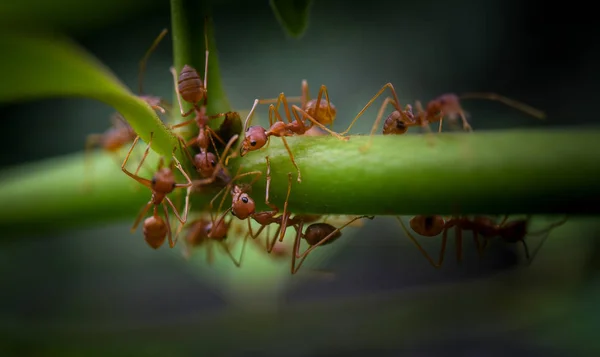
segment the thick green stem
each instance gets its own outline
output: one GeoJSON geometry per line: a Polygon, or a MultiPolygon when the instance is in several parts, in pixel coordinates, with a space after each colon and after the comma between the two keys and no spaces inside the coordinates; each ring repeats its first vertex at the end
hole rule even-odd
{"type": "MultiPolygon", "coordinates": [[[[599,213],[600,181],[600,130],[572,131],[520,131],[513,130],[463,134],[442,134],[433,136],[431,143],[423,135],[377,136],[368,152],[362,153],[359,149],[369,138],[355,135],[346,143],[332,137],[295,137],[287,139],[302,173],[302,183],[295,182],[297,174],[279,138],[273,138],[269,149],[251,153],[240,160],[245,170],[265,170],[265,156],[269,155],[272,167],[271,201],[282,208],[287,190],[287,172],[293,173],[293,184],[288,208],[297,213],[387,215],[479,213],[483,214],[560,213],[583,214],[599,213]]],[[[265,179],[254,184],[253,197],[258,204],[264,201],[265,179]]],[[[258,209],[267,209],[262,203],[258,209]]]]}
{"type": "MultiPolygon", "coordinates": [[[[289,209],[295,213],[365,215],[460,214],[472,213],[491,214],[541,214],[548,213],[599,214],[600,170],[599,130],[581,131],[502,131],[435,135],[433,147],[421,135],[391,136],[376,136],[368,153],[362,154],[358,148],[368,141],[366,137],[354,136],[346,143],[330,137],[300,137],[288,139],[303,176],[302,184],[295,182],[296,173],[280,141],[275,137],[269,148],[236,159],[231,170],[242,163],[244,171],[258,170],[265,171],[265,156],[269,155],[272,166],[271,201],[282,208],[287,186],[287,172],[294,174],[289,209]]],[[[6,203],[0,207],[0,227],[26,229],[64,228],[119,219],[133,220],[140,207],[149,200],[149,191],[124,175],[107,154],[94,157],[93,194],[83,191],[85,175],[83,156],[78,154],[70,157],[49,160],[12,169],[0,177],[0,200],[6,203]]],[[[255,183],[252,195],[257,203],[257,210],[264,209],[265,176],[255,183]]],[[[203,194],[195,194],[193,204],[196,209],[203,209],[215,192],[207,189],[203,194]]]]}
{"type": "MultiPolygon", "coordinates": [[[[204,79],[205,57],[205,16],[209,15],[209,4],[186,0],[171,0],[172,31],[174,66],[178,74],[185,64],[193,66],[204,79]]],[[[231,107],[224,90],[221,80],[213,25],[210,18],[206,27],[209,46],[209,60],[207,86],[209,100],[207,111],[209,115],[231,111],[231,107]]],[[[181,117],[176,109],[172,115],[179,121],[181,117]]],[[[192,106],[185,102],[183,110],[189,110],[192,106]]],[[[216,128],[221,121],[213,121],[211,127],[216,128]]],[[[174,91],[174,103],[177,104],[176,94],[174,91]]]]}

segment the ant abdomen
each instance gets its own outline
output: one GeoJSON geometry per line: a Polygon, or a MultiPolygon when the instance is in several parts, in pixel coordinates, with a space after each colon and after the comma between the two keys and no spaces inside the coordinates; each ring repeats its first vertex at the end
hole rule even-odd
{"type": "Polygon", "coordinates": [[[186,101],[190,103],[198,103],[204,98],[205,94],[205,89],[202,81],[197,71],[189,65],[185,65],[181,71],[178,80],[178,90],[182,98],[186,101]]]}
{"type": "Polygon", "coordinates": [[[320,123],[324,125],[328,125],[332,123],[335,119],[337,112],[335,106],[331,103],[328,104],[327,100],[321,98],[318,109],[319,109],[317,115],[315,114],[317,107],[317,99],[313,99],[307,102],[305,106],[305,111],[320,123]]]}
{"type": "MultiPolygon", "coordinates": [[[[322,223],[315,223],[308,226],[305,232],[304,237],[308,244],[312,246],[317,244],[336,230],[336,228],[330,224],[320,222],[322,223]]],[[[329,244],[333,242],[341,236],[341,232],[337,231],[330,239],[320,245],[325,245],[329,244]]]]}
{"type": "Polygon", "coordinates": [[[159,216],[151,216],[144,220],[143,230],[144,238],[148,245],[154,249],[158,249],[164,243],[166,236],[168,232],[168,228],[164,220],[159,216]]]}

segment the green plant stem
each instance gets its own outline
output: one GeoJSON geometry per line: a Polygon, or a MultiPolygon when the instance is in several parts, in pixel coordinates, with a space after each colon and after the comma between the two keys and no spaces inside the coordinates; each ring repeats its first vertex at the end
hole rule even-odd
{"type": "MultiPolygon", "coordinates": [[[[537,214],[556,213],[589,214],[599,213],[600,179],[600,130],[572,131],[537,131],[507,130],[466,134],[458,133],[445,133],[433,136],[432,146],[423,135],[376,136],[368,153],[360,153],[359,148],[369,140],[364,136],[354,136],[346,143],[332,137],[293,137],[287,139],[302,173],[302,183],[296,183],[296,172],[279,138],[272,138],[269,149],[250,153],[240,160],[245,170],[265,170],[265,156],[269,155],[272,167],[271,201],[283,209],[288,184],[287,173],[292,172],[294,181],[289,202],[289,209],[297,213],[335,214],[395,215],[434,214],[537,214]]],[[[265,180],[261,179],[254,185],[253,196],[260,209],[268,209],[264,204],[265,180]]]]}
{"type": "MultiPolygon", "coordinates": [[[[287,173],[292,172],[294,180],[288,209],[295,213],[364,215],[465,214],[470,213],[493,214],[544,214],[549,213],[596,214],[600,213],[600,168],[599,131],[515,131],[502,131],[436,135],[433,147],[421,135],[391,136],[376,136],[369,153],[359,153],[359,147],[368,141],[366,137],[354,136],[346,143],[330,137],[297,137],[288,139],[303,174],[302,184],[295,182],[296,174],[280,141],[274,138],[269,148],[236,159],[231,168],[234,173],[237,165],[243,164],[243,171],[265,170],[265,154],[270,156],[272,167],[271,201],[282,208],[287,188],[287,173]]],[[[85,176],[83,155],[79,154],[21,166],[4,172],[0,179],[0,200],[6,203],[0,207],[0,227],[24,230],[71,227],[120,219],[133,220],[140,208],[149,198],[149,191],[132,180],[123,174],[110,156],[99,153],[94,157],[93,194],[83,191],[85,176]]],[[[264,203],[265,179],[264,175],[254,184],[252,196],[257,203],[257,210],[267,209],[264,203]]],[[[206,188],[202,194],[195,194],[192,202],[195,209],[202,209],[214,195],[215,189],[206,188]]],[[[151,159],[147,167],[154,167],[151,159]]]]}
{"type": "MultiPolygon", "coordinates": [[[[174,65],[178,74],[185,64],[190,65],[198,71],[202,78],[204,78],[205,58],[205,42],[204,38],[205,26],[205,16],[209,16],[209,4],[201,4],[188,0],[171,0],[172,33],[174,65]]],[[[231,107],[224,90],[221,80],[213,23],[209,21],[206,27],[208,31],[207,36],[209,44],[209,60],[207,86],[209,100],[206,112],[210,115],[231,111],[231,107]]],[[[223,120],[213,120],[210,124],[212,128],[217,128],[223,120]]],[[[179,121],[183,120],[179,114],[177,108],[172,115],[179,121]]],[[[182,103],[186,111],[191,108],[191,104],[182,103]]],[[[177,104],[176,92],[174,90],[174,104],[177,104]]]]}

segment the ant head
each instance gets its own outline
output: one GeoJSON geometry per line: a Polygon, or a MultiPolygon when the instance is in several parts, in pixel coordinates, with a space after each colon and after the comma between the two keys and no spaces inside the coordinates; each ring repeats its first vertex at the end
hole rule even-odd
{"type": "Polygon", "coordinates": [[[213,173],[216,168],[218,161],[216,157],[213,153],[207,152],[202,152],[195,155],[194,159],[194,163],[197,170],[201,175],[205,177],[209,177],[213,175],[213,173]]]}
{"type": "Polygon", "coordinates": [[[205,227],[205,231],[208,238],[213,239],[219,241],[226,239],[229,228],[229,225],[225,223],[224,217],[221,219],[210,223],[205,227]]]}
{"type": "Polygon", "coordinates": [[[266,144],[268,137],[265,129],[259,126],[251,126],[246,129],[245,136],[240,152],[240,156],[244,156],[247,152],[257,150],[261,148],[266,144]]]}
{"type": "Polygon", "coordinates": [[[445,222],[442,216],[436,215],[425,216],[424,215],[412,217],[409,223],[411,228],[420,235],[428,237],[433,237],[439,235],[443,231],[445,226],[445,222]]]}
{"type": "Polygon", "coordinates": [[[144,221],[143,230],[144,238],[148,245],[154,249],[158,249],[164,243],[168,230],[167,226],[164,220],[159,216],[150,216],[144,221]]]}
{"type": "Polygon", "coordinates": [[[241,192],[234,196],[232,203],[232,214],[239,219],[243,220],[254,214],[255,210],[255,203],[251,197],[245,192],[241,192]]]}
{"type": "Polygon", "coordinates": [[[151,181],[152,186],[152,190],[163,193],[168,193],[172,192],[176,185],[175,178],[174,174],[170,168],[163,167],[155,173],[151,181]]]}
{"type": "Polygon", "coordinates": [[[520,241],[523,241],[527,233],[527,227],[528,221],[523,219],[509,222],[503,225],[500,229],[500,235],[505,241],[513,243],[520,241]]]}
{"type": "MultiPolygon", "coordinates": [[[[308,226],[304,234],[304,237],[308,244],[312,246],[317,244],[336,230],[335,227],[327,223],[315,223],[308,226]]],[[[337,231],[328,241],[321,245],[326,245],[331,243],[341,236],[341,232],[337,231]]]]}
{"type": "Polygon", "coordinates": [[[336,108],[331,102],[329,106],[327,100],[322,97],[318,105],[319,111],[315,117],[315,112],[317,108],[317,99],[313,99],[306,103],[305,111],[321,124],[326,125],[331,124],[335,119],[337,112],[336,108]]]}

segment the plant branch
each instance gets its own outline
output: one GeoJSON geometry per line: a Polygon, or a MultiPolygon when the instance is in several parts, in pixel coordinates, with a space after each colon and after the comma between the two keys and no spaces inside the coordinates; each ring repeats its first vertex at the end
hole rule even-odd
{"type": "MultiPolygon", "coordinates": [[[[287,173],[292,171],[294,179],[289,206],[293,213],[364,215],[465,214],[544,214],[549,213],[596,214],[600,213],[600,168],[599,131],[521,131],[514,130],[464,134],[436,134],[433,147],[421,135],[391,136],[375,136],[370,152],[363,154],[357,149],[367,141],[367,137],[353,136],[347,143],[328,137],[293,137],[288,140],[303,175],[302,183],[295,182],[296,174],[280,141],[274,138],[269,148],[234,160],[231,167],[233,173],[241,163],[244,171],[258,170],[265,171],[265,156],[269,155],[272,166],[271,201],[282,208],[287,186],[287,173]]],[[[97,153],[94,158],[93,193],[83,192],[85,167],[82,154],[78,154],[21,166],[4,172],[0,178],[0,201],[5,202],[0,208],[0,227],[23,230],[73,227],[77,225],[90,225],[118,219],[132,219],[149,197],[149,191],[124,175],[107,154],[97,153]]],[[[259,211],[267,208],[264,204],[265,176],[255,183],[252,195],[259,211]]],[[[214,195],[215,189],[206,189],[203,193],[194,195],[193,206],[202,209],[214,195]]]]}

